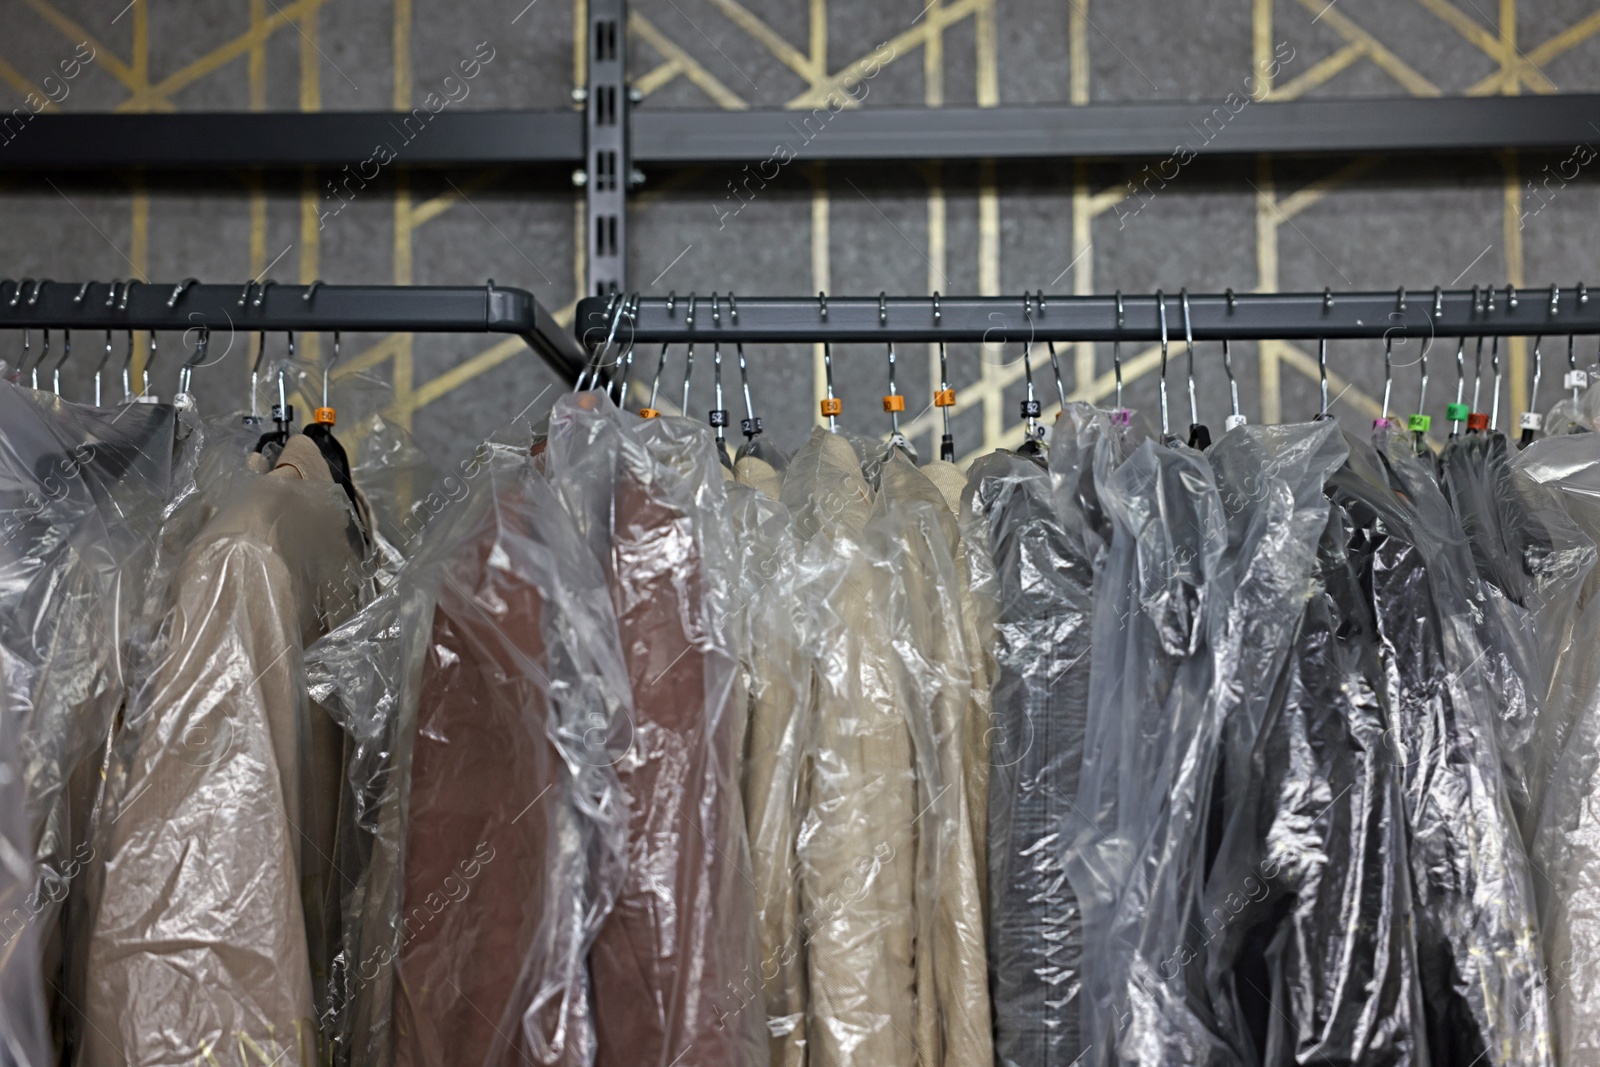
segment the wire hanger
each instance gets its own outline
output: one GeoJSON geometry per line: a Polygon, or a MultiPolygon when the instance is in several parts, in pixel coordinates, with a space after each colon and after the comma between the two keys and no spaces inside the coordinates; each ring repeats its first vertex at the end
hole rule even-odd
{"type": "MultiPolygon", "coordinates": [[[[726,429],[730,420],[730,415],[724,404],[722,373],[722,356],[720,348],[720,338],[713,338],[713,407],[709,413],[709,421],[714,430],[717,449],[721,463],[731,469],[732,463],[726,448],[726,429]]],[[[717,302],[717,295],[713,293],[712,313],[714,327],[720,327],[720,313],[717,302]]]]}
{"type": "MultiPolygon", "coordinates": [[[[1375,430],[1392,426],[1389,414],[1392,395],[1393,377],[1392,346],[1393,333],[1392,328],[1384,333],[1384,387],[1382,398],[1380,416],[1374,423],[1375,430]]],[[[1403,317],[1406,305],[1405,300],[1405,291],[1403,287],[1398,290],[1396,315],[1403,317]]]]}
{"type": "MultiPolygon", "coordinates": [[[[1588,376],[1586,371],[1578,369],[1576,362],[1573,337],[1569,333],[1568,350],[1568,368],[1563,383],[1563,388],[1571,390],[1571,400],[1576,405],[1582,390],[1588,387],[1588,376]]],[[[1580,282],[1578,286],[1578,301],[1580,309],[1587,303],[1588,295],[1585,285],[1580,282]]]]}
{"type": "Polygon", "coordinates": [[[1024,343],[1023,361],[1025,376],[1025,394],[1019,405],[1019,413],[1024,422],[1024,441],[1019,450],[1020,455],[1039,456],[1044,450],[1042,439],[1045,432],[1038,422],[1041,412],[1041,405],[1036,396],[1031,367],[1031,351],[1034,327],[1029,294],[1025,291],[1023,302],[1024,314],[1028,324],[1029,334],[1024,343]]]}
{"type": "MultiPolygon", "coordinates": [[[[1319,337],[1318,356],[1318,364],[1320,408],[1316,421],[1332,419],[1329,409],[1329,390],[1327,368],[1327,345],[1326,336],[1319,337]]],[[[1323,295],[1322,309],[1324,315],[1330,314],[1333,306],[1333,297],[1330,288],[1325,287],[1323,295]]]]}
{"type": "MultiPolygon", "coordinates": [[[[635,291],[626,315],[630,328],[630,334],[626,349],[618,362],[618,373],[612,384],[616,387],[614,401],[620,409],[626,410],[627,390],[634,360],[637,330],[637,313],[641,295],[635,291]]],[[[608,387],[608,396],[611,391],[608,387]]]]}
{"type": "Polygon", "coordinates": [[[134,334],[131,329],[126,332],[127,345],[121,369],[122,403],[127,404],[134,402],[131,386],[131,368],[134,351],[134,334]]]}
{"type": "Polygon", "coordinates": [[[61,397],[61,368],[71,354],[71,346],[70,329],[63,329],[63,352],[52,368],[52,390],[57,397],[61,397]]]}
{"type": "Polygon", "coordinates": [[[1169,416],[1167,386],[1168,335],[1164,293],[1159,288],[1155,294],[1160,332],[1160,365],[1159,388],[1160,416],[1163,441],[1170,441],[1169,416]]]}
{"type": "Polygon", "coordinates": [[[178,391],[174,401],[181,407],[189,407],[193,405],[193,399],[191,391],[193,370],[204,363],[208,352],[210,329],[203,326],[199,329],[196,339],[196,346],[194,354],[182,364],[179,371],[178,391]]]}
{"type": "MultiPolygon", "coordinates": [[[[668,353],[669,345],[664,342],[659,353],[657,366],[652,382],[649,403],[639,413],[642,418],[654,418],[659,417],[660,413],[656,406],[658,401],[659,389],[668,353]]],[[[676,311],[676,296],[674,290],[669,293],[666,306],[668,317],[674,316],[676,311]]]]}
{"type": "MultiPolygon", "coordinates": [[[[1535,336],[1533,353],[1533,372],[1528,409],[1522,413],[1519,419],[1519,426],[1521,430],[1519,446],[1525,448],[1535,440],[1543,427],[1543,417],[1538,410],[1538,394],[1542,377],[1542,336],[1535,336]]],[[[1552,284],[1551,290],[1549,313],[1553,322],[1559,314],[1560,286],[1552,284]]]]}
{"type": "MultiPolygon", "coordinates": [[[[901,433],[898,416],[905,410],[904,397],[898,392],[896,380],[896,355],[893,342],[887,343],[888,380],[889,391],[883,398],[883,410],[890,415],[891,432],[887,445],[890,451],[898,449],[915,461],[916,455],[915,450],[901,433]]],[[[886,292],[879,292],[879,326],[887,326],[886,292]]]]}
{"type": "MultiPolygon", "coordinates": [[[[278,403],[272,407],[271,416],[275,426],[274,430],[262,434],[253,451],[265,454],[269,447],[276,446],[276,450],[268,458],[273,462],[291,435],[295,409],[287,403],[286,388],[286,368],[294,362],[295,352],[294,333],[288,330],[287,335],[288,352],[286,360],[278,362],[276,372],[278,403]]],[[[262,333],[263,350],[266,334],[262,333]]]]}
{"type": "MultiPolygon", "coordinates": [[[[942,433],[940,445],[940,460],[953,463],[955,456],[954,443],[951,425],[951,412],[956,402],[955,391],[950,387],[948,377],[948,361],[945,343],[941,339],[939,343],[940,385],[934,396],[934,405],[939,409],[942,419],[942,433]]],[[[933,323],[936,328],[942,324],[942,313],[939,291],[934,291],[932,298],[933,323]]]]}
{"type": "Polygon", "coordinates": [[[113,351],[113,332],[109,328],[105,332],[105,340],[104,355],[94,371],[94,406],[99,407],[103,405],[102,381],[104,369],[112,357],[113,351]]]}
{"type": "Polygon", "coordinates": [[[1115,394],[1115,407],[1110,416],[1113,425],[1125,429],[1131,425],[1131,413],[1123,404],[1123,372],[1121,351],[1122,342],[1120,334],[1124,326],[1124,301],[1122,293],[1119,288],[1115,293],[1116,323],[1116,332],[1113,336],[1113,355],[1115,394]]]}
{"type": "MultiPolygon", "coordinates": [[[[689,410],[689,399],[694,357],[694,343],[692,339],[686,345],[686,363],[685,374],[682,387],[682,398],[680,408],[681,413],[686,414],[689,410]]],[[[696,295],[691,291],[686,319],[686,327],[691,331],[693,330],[696,295]]],[[[714,308],[717,294],[713,292],[712,297],[714,308]]]]}
{"type": "Polygon", "coordinates": [[[1412,432],[1419,456],[1426,450],[1426,436],[1431,426],[1431,417],[1426,414],[1426,398],[1429,379],[1428,366],[1428,357],[1434,338],[1432,330],[1433,322],[1442,316],[1442,288],[1437,286],[1434,290],[1430,324],[1430,336],[1422,347],[1419,357],[1420,371],[1418,400],[1415,412],[1407,418],[1407,428],[1412,432]]]}
{"type": "MultiPolygon", "coordinates": [[[[824,339],[823,346],[825,384],[826,395],[819,405],[822,416],[827,417],[829,432],[838,433],[837,419],[842,412],[842,401],[835,396],[830,344],[824,339]]],[[[819,291],[818,297],[820,318],[825,324],[828,316],[826,293],[819,291]]]]}
{"type": "MultiPolygon", "coordinates": [[[[1247,418],[1241,414],[1238,383],[1232,363],[1229,337],[1224,336],[1222,340],[1223,363],[1230,390],[1230,413],[1225,419],[1224,427],[1226,432],[1247,424],[1247,418]]],[[[1235,309],[1236,299],[1232,288],[1228,288],[1225,292],[1227,311],[1230,316],[1235,309]]]]}
{"type": "Polygon", "coordinates": [[[50,332],[47,327],[43,332],[43,344],[39,358],[29,370],[31,389],[39,390],[38,377],[39,368],[48,357],[50,348],[50,332]]]}
{"type": "Polygon", "coordinates": [[[1208,427],[1200,423],[1198,417],[1194,359],[1194,351],[1189,300],[1186,287],[1180,289],[1180,302],[1185,336],[1187,359],[1187,386],[1191,417],[1189,440],[1189,447],[1202,451],[1210,448],[1212,441],[1208,427]]]}

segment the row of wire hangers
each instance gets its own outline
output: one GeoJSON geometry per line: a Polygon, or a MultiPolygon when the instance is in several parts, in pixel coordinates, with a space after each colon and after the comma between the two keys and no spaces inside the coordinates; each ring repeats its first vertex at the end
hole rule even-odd
{"type": "MultiPolygon", "coordinates": [[[[1455,400],[1445,407],[1455,437],[1464,422],[1470,432],[1498,432],[1502,371],[1498,334],[1489,339],[1492,386],[1489,412],[1481,409],[1485,336],[1477,335],[1471,405],[1465,403],[1467,337],[1457,337],[1455,400]]],[[[612,294],[606,313],[610,321],[607,337],[580,375],[575,388],[596,387],[622,321],[636,322],[640,294],[612,294]]],[[[1179,293],[1187,366],[1187,391],[1191,418],[1189,445],[1202,449],[1210,445],[1210,431],[1200,422],[1195,379],[1195,353],[1187,288],[1179,293]]],[[[1042,447],[1041,405],[1034,387],[1031,338],[1023,342],[1025,393],[1018,412],[1025,426],[1024,450],[1037,451],[1042,447]]],[[[1162,436],[1171,439],[1168,388],[1169,337],[1166,294],[1157,289],[1160,361],[1159,405],[1162,436]]],[[[949,381],[945,342],[939,342],[940,384],[933,401],[942,413],[941,459],[955,459],[950,420],[957,399],[949,381]]],[[[1543,415],[1537,409],[1543,370],[1542,335],[1535,335],[1529,410],[1520,414],[1521,443],[1527,445],[1543,428],[1543,415]]],[[[1425,413],[1429,380],[1428,354],[1436,338],[1428,337],[1418,356],[1420,376],[1416,411],[1404,421],[1421,446],[1433,419],[1425,413]]],[[[905,397],[896,390],[894,342],[887,342],[888,390],[882,404],[891,421],[890,444],[910,449],[898,425],[905,397]]],[[[723,406],[721,342],[713,337],[714,405],[709,420],[723,454],[729,413],[723,406]]],[[[1230,391],[1230,412],[1225,419],[1225,430],[1245,424],[1229,339],[1222,338],[1222,360],[1230,391]]],[[[754,412],[742,342],[735,341],[746,415],[740,424],[748,442],[762,434],[762,421],[754,412]]],[[[843,402],[835,395],[830,344],[823,341],[826,396],[818,403],[831,431],[837,432],[843,402]]],[[[1393,333],[1384,336],[1384,386],[1377,428],[1399,424],[1390,415],[1394,380],[1393,333]]],[[[633,368],[634,346],[631,340],[615,360],[619,371],[603,384],[608,394],[622,404],[633,368]]],[[[1116,404],[1110,413],[1114,424],[1129,425],[1132,413],[1123,405],[1122,339],[1112,336],[1116,404]]],[[[1575,403],[1589,376],[1577,366],[1574,334],[1567,334],[1567,369],[1562,383],[1575,403]]],[[[1318,342],[1320,408],[1317,419],[1330,419],[1327,339],[1318,342]]],[[[661,381],[670,344],[662,343],[644,417],[656,417],[661,381]]],[[[1494,312],[1497,292],[1494,287],[1472,287],[1474,315],[1494,312]]],[[[1068,400],[1054,341],[1046,341],[1060,407],[1065,410],[1068,400]]],[[[688,412],[695,344],[688,340],[680,411],[688,412]]],[[[1042,317],[1045,298],[1041,290],[1023,296],[1024,318],[1031,324],[1035,307],[1042,317]]],[[[1559,314],[1562,287],[1553,284],[1549,291],[1551,318],[1559,314]]],[[[1515,286],[1506,285],[1503,298],[1512,310],[1522,298],[1515,286]]],[[[710,303],[714,325],[721,326],[720,297],[713,291],[710,303]]],[[[696,294],[690,293],[685,326],[692,331],[696,309],[696,294]]],[[[731,291],[726,298],[732,325],[738,327],[737,300],[731,291]]],[[[1432,308],[1435,319],[1442,313],[1442,287],[1434,287],[1432,308]]],[[[1117,327],[1125,323],[1121,290],[1115,293],[1117,327]]],[[[1403,315],[1407,306],[1407,291],[1397,289],[1396,312],[1403,315]]],[[[887,325],[887,295],[879,293],[879,322],[887,325]]],[[[940,297],[936,291],[931,298],[935,325],[941,320],[940,297]]],[[[1581,282],[1575,289],[1579,307],[1586,304],[1590,294],[1581,282]]],[[[827,321],[827,294],[818,293],[820,320],[827,321]]],[[[1335,299],[1330,289],[1323,289],[1323,309],[1331,309],[1335,299]]],[[[666,298],[669,316],[676,308],[675,291],[666,298]]],[[[1231,288],[1225,294],[1231,311],[1236,300],[1231,288]]]]}
{"type": "MultiPolygon", "coordinates": [[[[125,330],[127,341],[121,367],[122,404],[158,401],[150,388],[150,373],[158,354],[157,331],[147,331],[148,349],[141,371],[139,392],[132,391],[131,370],[135,347],[134,330],[125,330]]],[[[39,375],[49,358],[51,330],[43,329],[43,343],[36,358],[31,356],[30,330],[23,328],[22,355],[9,379],[15,381],[27,372],[32,389],[40,389],[39,375]]],[[[194,370],[207,365],[211,329],[202,325],[191,329],[195,336],[194,351],[179,368],[178,398],[190,397],[194,370]]],[[[278,403],[271,412],[281,435],[293,418],[293,408],[287,402],[286,370],[295,360],[295,333],[286,330],[287,352],[276,368],[278,403]]],[[[252,367],[247,425],[260,425],[259,398],[262,366],[266,359],[266,331],[258,331],[258,352],[252,367]]],[[[336,415],[329,402],[329,376],[340,355],[340,332],[333,332],[333,357],[322,366],[321,406],[314,411],[314,421],[332,426],[336,415]]],[[[113,355],[113,330],[106,329],[103,357],[95,369],[93,380],[94,407],[104,403],[103,374],[113,355]]],[[[63,329],[62,352],[49,371],[51,391],[61,397],[61,370],[72,354],[71,329],[63,329]]],[[[133,286],[142,283],[136,280],[112,280],[104,307],[125,310],[133,286]]],[[[26,299],[27,306],[36,305],[44,280],[22,279],[7,304],[14,309],[26,299]]],[[[237,304],[241,308],[250,303],[259,310],[273,279],[260,283],[246,282],[237,304]]],[[[186,289],[198,281],[190,277],[174,286],[166,305],[173,309],[186,289]]],[[[81,307],[95,281],[82,283],[72,301],[81,307]]],[[[314,281],[302,297],[308,304],[322,281],[314,281]]]]}

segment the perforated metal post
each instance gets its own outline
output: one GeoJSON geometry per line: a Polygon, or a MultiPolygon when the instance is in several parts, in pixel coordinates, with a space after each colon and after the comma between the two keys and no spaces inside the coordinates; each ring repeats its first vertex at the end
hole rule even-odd
{"type": "Polygon", "coordinates": [[[579,175],[586,192],[588,293],[599,297],[613,291],[626,291],[626,203],[632,172],[628,141],[628,112],[631,103],[626,79],[626,0],[588,0],[587,86],[583,100],[586,106],[586,168],[579,175]]]}

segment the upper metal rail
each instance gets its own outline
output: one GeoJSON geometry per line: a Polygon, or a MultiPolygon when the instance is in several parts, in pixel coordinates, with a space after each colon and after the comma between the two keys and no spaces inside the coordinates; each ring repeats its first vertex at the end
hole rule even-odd
{"type": "Polygon", "coordinates": [[[615,178],[626,185],[632,169],[726,162],[751,163],[779,157],[779,145],[809,162],[951,159],[1166,159],[1182,144],[1200,157],[1389,153],[1477,154],[1506,150],[1569,150],[1592,141],[1600,118],[1600,94],[1488,97],[1320,99],[1254,103],[1235,109],[1217,101],[957,108],[819,107],[813,110],[673,110],[630,107],[628,95],[590,94],[588,116],[577,110],[482,111],[398,112],[115,114],[40,114],[0,130],[0,169],[118,169],[133,167],[186,169],[360,167],[383,145],[378,162],[408,167],[557,165],[589,169],[585,126],[613,115],[627,135],[620,143],[615,178]]]}
{"type": "Polygon", "coordinates": [[[208,327],[215,336],[233,331],[491,333],[519,335],[566,380],[573,381],[582,368],[583,355],[574,338],[525,290],[493,286],[417,286],[281,285],[273,283],[223,284],[116,282],[68,282],[0,279],[0,329],[37,328],[179,331],[208,327]]]}

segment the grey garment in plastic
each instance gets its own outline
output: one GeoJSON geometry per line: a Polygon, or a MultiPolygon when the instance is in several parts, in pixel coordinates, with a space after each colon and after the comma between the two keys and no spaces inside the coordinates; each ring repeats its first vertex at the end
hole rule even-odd
{"type": "MultiPolygon", "coordinates": [[[[1600,588],[1600,568],[1590,567],[1573,569],[1571,580],[1581,588],[1578,610],[1562,646],[1546,699],[1540,746],[1549,750],[1548,784],[1540,798],[1539,822],[1531,856],[1541,877],[1535,878],[1559,1063],[1579,1067],[1600,1062],[1600,879],[1600,738],[1600,588]]],[[[1580,433],[1537,440],[1514,459],[1516,473],[1557,496],[1567,513],[1590,536],[1600,540],[1600,435],[1580,433]]]]}
{"type": "Polygon", "coordinates": [[[347,502],[309,438],[291,437],[272,476],[241,474],[210,488],[218,494],[216,508],[174,571],[148,677],[140,680],[110,762],[105,810],[94,841],[106,873],[92,924],[84,999],[83,1064],[191,1062],[218,1047],[254,1046],[291,1063],[309,1063],[316,1055],[310,946],[319,936],[314,910],[326,891],[341,785],[336,766],[317,757],[327,717],[306,700],[302,648],[355,608],[360,538],[347,502]]]}
{"type": "Polygon", "coordinates": [[[16,1042],[16,1062],[33,1062],[36,1050],[23,1055],[33,1008],[5,1006],[14,995],[30,1003],[45,990],[56,1056],[70,1055],[76,1011],[64,999],[79,951],[94,851],[89,830],[101,788],[100,767],[107,735],[128,683],[125,659],[144,577],[154,564],[154,533],[174,482],[176,412],[166,404],[100,409],[66,402],[55,396],[0,382],[0,685],[0,721],[17,804],[5,807],[16,823],[5,837],[18,851],[2,863],[19,881],[15,895],[0,889],[0,1047],[16,1042]]]}
{"type": "MultiPolygon", "coordinates": [[[[1415,954],[1399,761],[1394,758],[1389,720],[1379,695],[1382,679],[1374,627],[1345,549],[1344,515],[1331,514],[1318,546],[1315,584],[1294,615],[1293,649],[1284,670],[1244,690],[1262,714],[1249,751],[1226,753],[1241,792],[1224,794],[1225,829],[1198,916],[1207,978],[1221,1034],[1230,1035],[1244,1062],[1264,1064],[1419,1065],[1428,1063],[1415,954]]],[[[1236,430],[1217,443],[1219,479],[1227,483],[1225,450],[1236,430]]]]}
{"type": "Polygon", "coordinates": [[[1544,730],[1542,705],[1573,613],[1580,582],[1572,580],[1574,568],[1594,555],[1593,543],[1537,485],[1514,475],[1504,434],[1475,432],[1448,441],[1440,461],[1443,488],[1460,521],[1481,581],[1470,586],[1481,612],[1480,635],[1488,651],[1483,667],[1495,696],[1508,788],[1525,843],[1531,846],[1538,808],[1549,768],[1546,748],[1535,735],[1544,730]]]}
{"type": "MultiPolygon", "coordinates": [[[[760,971],[739,984],[751,1010],[764,1006],[773,1067],[804,1067],[806,1060],[806,948],[799,925],[799,863],[796,848],[805,799],[804,756],[811,739],[809,663],[801,655],[801,614],[796,596],[798,547],[787,507],[756,490],[742,485],[728,487],[738,557],[736,595],[740,625],[740,661],[749,713],[742,764],[742,786],[761,943],[760,971]]],[[[752,465],[765,462],[745,457],[736,462],[742,478],[752,465]]]]}
{"type": "Polygon", "coordinates": [[[1097,447],[1113,448],[1108,419],[1086,405],[1069,405],[1053,433],[1048,472],[1033,460],[1001,451],[974,462],[964,505],[973,517],[969,535],[983,538],[992,560],[997,615],[987,816],[988,942],[997,1060],[1004,1067],[1068,1067],[1082,1052],[1079,1019],[1081,915],[1062,863],[1081,766],[1089,682],[1089,649],[1095,557],[1109,534],[1095,494],[1093,459],[1097,447]],[[1070,519],[1057,514],[1056,492],[1070,519]]]}
{"type": "Polygon", "coordinates": [[[1468,584],[1476,580],[1466,540],[1430,470],[1417,457],[1409,434],[1379,434],[1377,448],[1351,439],[1351,462],[1331,480],[1331,497],[1352,520],[1350,553],[1375,618],[1384,673],[1384,691],[1403,774],[1418,958],[1430,1055],[1434,1062],[1539,1067],[1552,1063],[1548,999],[1529,869],[1511,807],[1499,748],[1494,694],[1482,665],[1484,655],[1468,584]]]}
{"type": "Polygon", "coordinates": [[[1166,953],[1178,948],[1193,910],[1193,866],[1183,866],[1204,830],[1217,730],[1210,694],[1214,672],[1213,643],[1230,596],[1223,559],[1227,540],[1226,516],[1209,468],[1199,452],[1146,442],[1113,470],[1110,455],[1096,457],[1096,491],[1111,520],[1113,535],[1094,589],[1089,706],[1083,765],[1064,864],[1083,916],[1082,1013],[1085,1063],[1235,1062],[1229,1049],[1189,1007],[1189,990],[1166,965],[1166,953]]]}
{"type": "Polygon", "coordinates": [[[641,419],[619,411],[603,394],[590,392],[557,400],[544,456],[546,470],[607,576],[633,695],[632,745],[616,767],[631,810],[627,877],[591,953],[600,1065],[696,1063],[712,1067],[766,1063],[770,1043],[763,1010],[744,1010],[747,981],[759,986],[760,944],[738,768],[745,716],[732,637],[734,557],[726,491],[713,438],[705,427],[680,418],[641,419]]]}
{"type": "Polygon", "coordinates": [[[308,651],[308,679],[356,742],[352,771],[360,845],[370,858],[349,894],[337,1012],[325,1021],[350,1063],[588,1064],[597,1051],[586,955],[621,881],[627,815],[613,766],[624,745],[615,727],[627,721],[630,697],[603,575],[553,492],[527,453],[492,445],[473,457],[456,504],[429,526],[413,558],[379,599],[308,651]]]}

